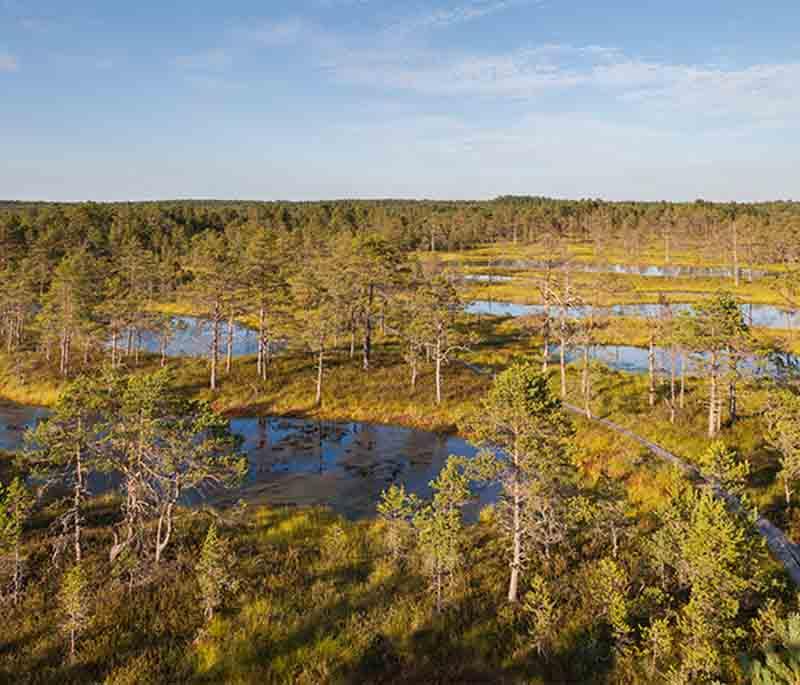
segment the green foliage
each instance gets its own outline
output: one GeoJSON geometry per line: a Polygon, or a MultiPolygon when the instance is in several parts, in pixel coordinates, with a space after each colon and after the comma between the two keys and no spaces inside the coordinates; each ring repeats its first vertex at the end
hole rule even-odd
{"type": "Polygon", "coordinates": [[[539,575],[533,575],[529,581],[530,589],[525,595],[522,607],[529,622],[529,636],[531,644],[538,654],[547,658],[554,650],[561,618],[561,612],[548,582],[545,578],[539,575]]]}
{"type": "Polygon", "coordinates": [[[392,557],[396,561],[401,557],[408,545],[411,532],[411,522],[421,506],[421,502],[415,495],[407,493],[403,485],[398,486],[393,484],[381,493],[381,499],[377,506],[377,513],[387,524],[386,545],[392,557]]]}
{"type": "MultiPolygon", "coordinates": [[[[0,560],[5,561],[10,569],[10,575],[9,592],[15,605],[20,602],[23,586],[25,560],[23,556],[22,539],[23,529],[29,518],[33,505],[33,499],[21,479],[18,475],[5,490],[0,482],[0,560]]],[[[0,585],[0,599],[6,594],[4,586],[0,585]]],[[[0,582],[5,583],[6,578],[1,578],[0,582]]],[[[4,567],[0,566],[0,571],[5,571],[4,567]]]]}
{"type": "Polygon", "coordinates": [[[773,624],[774,636],[765,647],[763,658],[745,662],[751,682],[755,685],[794,685],[800,681],[800,614],[794,613],[783,619],[775,618],[773,624]]]}
{"type": "Polygon", "coordinates": [[[679,621],[684,657],[679,670],[681,675],[701,681],[721,675],[725,665],[720,655],[734,653],[743,636],[743,631],[736,621],[747,590],[757,590],[751,569],[759,550],[750,540],[752,535],[745,524],[727,511],[724,503],[706,492],[696,497],[684,539],[680,542],[681,560],[681,577],[690,590],[690,600],[682,610],[679,621]]]}
{"type": "Polygon", "coordinates": [[[793,486],[800,477],[800,397],[788,390],[777,390],[771,394],[769,404],[765,414],[766,426],[766,439],[780,454],[781,477],[784,483],[785,496],[787,505],[790,503],[793,486]]]}
{"type": "Polygon", "coordinates": [[[438,477],[429,484],[434,492],[432,501],[417,511],[413,518],[413,522],[418,538],[418,550],[426,572],[430,578],[435,597],[437,611],[441,611],[444,605],[445,596],[463,562],[463,525],[461,508],[470,498],[470,476],[462,458],[450,456],[438,477]]]}
{"type": "Polygon", "coordinates": [[[69,639],[69,654],[72,661],[76,659],[77,649],[76,645],[78,637],[87,627],[90,619],[87,592],[87,581],[81,563],[76,563],[68,569],[64,575],[59,593],[59,603],[62,615],[62,629],[67,635],[69,639]]]}
{"type": "Polygon", "coordinates": [[[225,540],[219,537],[216,523],[212,523],[204,540],[199,559],[195,568],[199,590],[199,597],[206,621],[210,621],[214,616],[215,611],[222,606],[226,596],[235,593],[238,587],[238,581],[234,574],[235,560],[225,540]]]}
{"type": "Polygon", "coordinates": [[[721,441],[714,441],[698,459],[702,474],[707,478],[711,478],[720,483],[725,490],[736,495],[743,494],[750,471],[750,463],[746,460],[740,460],[735,450],[729,448],[721,441]]]}

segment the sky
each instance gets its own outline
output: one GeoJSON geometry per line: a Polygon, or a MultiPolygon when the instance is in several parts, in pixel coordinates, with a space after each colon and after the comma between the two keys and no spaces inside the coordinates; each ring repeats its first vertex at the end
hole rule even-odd
{"type": "Polygon", "coordinates": [[[351,198],[481,199],[507,194],[618,200],[800,200],[800,3],[796,0],[245,0],[214,1],[0,0],[0,199],[70,201],[193,198],[292,200],[351,198]]]}

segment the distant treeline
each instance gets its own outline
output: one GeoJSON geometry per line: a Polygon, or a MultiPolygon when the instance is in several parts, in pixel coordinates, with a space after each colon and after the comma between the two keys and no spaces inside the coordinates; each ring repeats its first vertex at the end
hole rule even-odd
{"type": "Polygon", "coordinates": [[[705,260],[728,263],[736,250],[739,261],[778,262],[795,260],[800,226],[800,203],[776,202],[754,204],[695,202],[690,203],[577,201],[530,197],[503,196],[491,201],[342,200],[319,202],[263,202],[208,200],[187,200],[154,202],[57,204],[28,202],[0,202],[0,240],[31,244],[47,237],[48,242],[63,250],[81,244],[101,250],[120,236],[134,237],[147,247],[155,247],[168,237],[172,243],[186,241],[206,230],[222,231],[233,224],[257,223],[273,229],[296,233],[305,242],[325,238],[336,232],[377,233],[400,249],[459,250],[505,240],[530,245],[554,236],[593,244],[598,251],[620,249],[634,259],[654,243],[663,244],[666,258],[679,251],[691,251],[705,260]]]}

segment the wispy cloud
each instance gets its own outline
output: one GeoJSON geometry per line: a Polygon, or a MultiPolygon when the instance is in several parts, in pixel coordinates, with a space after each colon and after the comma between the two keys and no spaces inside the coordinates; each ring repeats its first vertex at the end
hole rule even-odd
{"type": "Polygon", "coordinates": [[[283,46],[295,43],[310,31],[310,27],[304,20],[297,18],[290,18],[284,20],[264,23],[256,27],[244,29],[243,33],[251,39],[263,45],[270,46],[283,46]]]}
{"type": "Polygon", "coordinates": [[[473,0],[473,1],[454,6],[437,8],[409,22],[410,26],[434,28],[447,27],[465,23],[495,14],[523,4],[531,4],[532,0],[473,0]]]}
{"type": "Polygon", "coordinates": [[[19,71],[19,63],[16,57],[8,53],[0,53],[0,72],[4,72],[9,73],[19,71]]]}
{"type": "Polygon", "coordinates": [[[232,57],[229,52],[219,49],[177,56],[173,60],[173,65],[182,69],[196,71],[219,71],[228,68],[232,63],[232,57]]]}
{"type": "Polygon", "coordinates": [[[628,104],[673,109],[695,110],[695,115],[742,113],[763,116],[800,115],[800,92],[795,88],[800,79],[800,62],[756,64],[736,69],[702,64],[677,64],[650,60],[628,54],[614,47],[593,45],[581,46],[548,44],[488,55],[449,54],[423,48],[354,50],[344,47],[321,58],[331,74],[337,81],[376,88],[407,91],[429,96],[468,96],[523,99],[536,97],[548,92],[567,92],[580,88],[584,94],[596,92],[628,104]]]}

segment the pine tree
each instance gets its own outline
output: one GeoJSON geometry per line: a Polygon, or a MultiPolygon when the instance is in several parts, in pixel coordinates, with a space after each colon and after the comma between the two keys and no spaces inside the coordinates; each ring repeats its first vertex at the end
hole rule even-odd
{"type": "Polygon", "coordinates": [[[200,557],[195,569],[199,590],[199,598],[203,608],[204,616],[207,622],[212,620],[215,612],[224,602],[227,596],[235,592],[238,586],[238,582],[233,573],[233,567],[234,561],[227,542],[219,537],[216,523],[212,523],[204,541],[200,557]]]}
{"type": "Polygon", "coordinates": [[[415,514],[413,521],[418,537],[418,549],[423,563],[423,567],[430,578],[435,597],[436,612],[442,612],[447,591],[462,561],[463,533],[462,508],[470,496],[470,476],[463,458],[450,456],[438,477],[429,484],[434,492],[433,500],[415,514]]]}
{"type": "Polygon", "coordinates": [[[800,478],[800,397],[787,390],[772,392],[765,416],[767,441],[779,452],[781,469],[780,474],[784,487],[786,506],[790,505],[794,485],[800,478]]]}
{"type": "Polygon", "coordinates": [[[740,460],[735,450],[728,448],[723,442],[718,440],[712,443],[706,451],[700,455],[698,460],[702,473],[706,478],[710,478],[717,482],[728,492],[735,495],[743,495],[747,479],[750,473],[750,463],[746,460],[740,460]]]}
{"type": "Polygon", "coordinates": [[[59,603],[63,617],[62,629],[69,638],[69,651],[70,661],[74,663],[76,659],[76,649],[78,636],[85,630],[89,622],[89,616],[87,590],[87,583],[81,563],[76,563],[68,569],[63,578],[59,598],[59,603]]]}
{"type": "Polygon", "coordinates": [[[538,545],[548,556],[551,547],[563,538],[566,515],[563,491],[575,475],[566,452],[566,439],[571,433],[571,425],[563,413],[559,400],[551,395],[546,376],[531,364],[517,364],[497,376],[488,395],[468,424],[468,433],[494,463],[495,476],[502,483],[504,495],[503,514],[510,536],[510,572],[508,602],[517,602],[522,567],[532,545],[538,545]]]}
{"type": "Polygon", "coordinates": [[[407,493],[402,485],[398,486],[393,484],[381,493],[381,499],[377,507],[378,514],[387,524],[386,544],[394,561],[398,560],[405,550],[411,529],[410,523],[421,504],[419,500],[415,495],[407,493]]]}
{"type": "Polygon", "coordinates": [[[23,529],[33,504],[33,499],[20,478],[16,477],[4,491],[0,483],[0,554],[9,558],[11,567],[11,595],[14,605],[18,604],[21,598],[24,579],[24,559],[22,555],[22,537],[23,529]]]}

